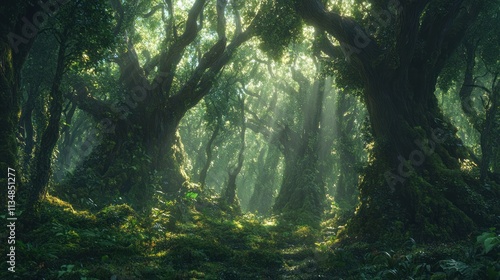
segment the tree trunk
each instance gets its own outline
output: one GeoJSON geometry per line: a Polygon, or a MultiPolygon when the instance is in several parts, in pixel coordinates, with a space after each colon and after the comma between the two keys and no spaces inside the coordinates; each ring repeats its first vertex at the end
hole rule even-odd
{"type": "MultiPolygon", "coordinates": [[[[414,93],[413,96],[427,96],[426,101],[420,102],[414,99],[407,99],[402,103],[398,97],[416,86],[400,81],[384,81],[382,77],[378,77],[379,82],[368,85],[367,94],[380,98],[366,98],[375,139],[374,158],[360,185],[361,204],[349,226],[348,234],[354,237],[362,236],[372,239],[378,239],[388,235],[404,236],[407,231],[415,238],[429,240],[439,240],[465,236],[473,231],[476,225],[492,225],[496,207],[491,197],[497,197],[498,193],[491,193],[481,188],[471,176],[460,171],[459,160],[467,157],[467,153],[459,139],[455,135],[456,129],[449,123],[445,122],[437,106],[437,100],[433,94],[434,88],[430,85],[426,93],[414,93]],[[402,89],[399,85],[406,85],[402,89]]],[[[424,79],[417,76],[415,80],[424,79]]]]}
{"type": "Polygon", "coordinates": [[[51,162],[53,150],[59,138],[60,122],[63,104],[63,98],[60,86],[65,67],[65,62],[66,48],[64,39],[60,44],[58,53],[56,70],[50,93],[51,98],[50,109],[49,111],[50,115],[49,122],[42,135],[39,149],[37,150],[35,158],[34,157],[35,163],[33,170],[32,176],[30,181],[31,185],[30,195],[27,204],[27,214],[34,214],[32,211],[36,210],[38,203],[47,195],[47,187],[51,173],[51,162]]]}
{"type": "Polygon", "coordinates": [[[240,104],[241,119],[240,136],[241,146],[238,155],[237,164],[232,170],[228,172],[228,182],[226,187],[221,198],[223,203],[227,206],[236,207],[236,212],[239,213],[241,212],[238,200],[236,196],[236,187],[237,189],[236,180],[238,175],[243,167],[245,146],[245,137],[246,129],[244,108],[245,110],[244,101],[241,97],[240,100],[239,98],[240,104]]]}
{"type": "Polygon", "coordinates": [[[282,184],[273,209],[275,213],[282,214],[285,219],[298,224],[308,224],[314,226],[318,226],[323,210],[325,195],[324,184],[322,176],[319,171],[318,153],[320,148],[319,141],[321,116],[322,112],[325,87],[325,79],[321,79],[315,86],[315,91],[311,96],[309,101],[308,108],[315,108],[309,112],[315,112],[309,116],[305,111],[306,117],[301,135],[298,140],[290,138],[289,129],[285,128],[282,137],[286,138],[284,148],[285,167],[282,184]]]}
{"type": "Polygon", "coordinates": [[[360,204],[345,233],[348,237],[375,240],[413,237],[418,239],[443,240],[466,236],[477,226],[490,226],[495,224],[494,217],[499,212],[497,200],[499,196],[498,188],[483,189],[475,178],[460,170],[460,160],[469,156],[456,134],[456,129],[443,118],[434,95],[437,78],[449,57],[461,42],[468,28],[476,18],[483,5],[483,1],[449,1],[448,9],[439,9],[440,1],[397,2],[386,12],[395,17],[394,26],[392,22],[381,27],[395,32],[389,43],[372,37],[355,21],[331,11],[327,11],[320,1],[301,0],[296,2],[296,11],[309,23],[335,37],[340,43],[340,48],[353,68],[357,71],[364,85],[364,99],[370,119],[375,144],[368,167],[360,184],[360,204]]]}
{"type": "MultiPolygon", "coordinates": [[[[0,111],[0,119],[3,123],[0,127],[0,172],[7,173],[8,168],[19,170],[17,136],[19,122],[20,102],[19,85],[20,87],[20,73],[38,30],[31,30],[31,28],[26,28],[24,18],[32,19],[34,14],[38,12],[41,8],[37,4],[32,6],[27,3],[21,3],[12,0],[3,2],[2,15],[0,19],[0,111]]],[[[0,182],[3,186],[7,186],[7,174],[0,177],[0,182]]],[[[7,205],[6,195],[0,196],[0,205],[7,205]]],[[[16,191],[20,192],[20,188],[21,181],[19,176],[16,181],[16,191]]]]}
{"type": "Polygon", "coordinates": [[[24,146],[23,170],[29,174],[30,170],[30,163],[32,159],[32,154],[34,147],[34,136],[33,117],[32,117],[35,106],[35,94],[38,94],[38,89],[31,87],[29,89],[27,100],[22,109],[22,113],[20,119],[20,132],[23,137],[24,141],[24,146]]]}
{"type": "MultiPolygon", "coordinates": [[[[90,145],[97,145],[85,159],[76,169],[69,181],[59,186],[57,191],[70,200],[74,192],[78,193],[77,197],[87,197],[92,200],[84,207],[93,206],[102,207],[111,203],[118,203],[118,199],[129,203],[138,209],[143,209],[149,205],[151,197],[155,191],[160,191],[173,199],[188,179],[183,167],[185,158],[184,149],[177,128],[178,122],[174,119],[156,119],[156,125],[160,126],[155,134],[149,127],[142,127],[124,120],[116,120],[108,124],[107,128],[103,128],[103,139],[98,139],[96,135],[91,134],[87,136],[90,145]]],[[[73,203],[82,205],[80,201],[71,201],[73,203]]],[[[143,123],[149,123],[145,119],[143,123]]],[[[97,133],[95,130],[90,133],[97,133]]]]}
{"type": "MultiPolygon", "coordinates": [[[[0,64],[2,65],[2,69],[0,72],[0,119],[2,120],[2,124],[0,127],[0,169],[3,174],[0,180],[3,186],[7,186],[7,177],[6,173],[8,168],[18,169],[17,154],[17,147],[16,136],[18,120],[19,104],[19,98],[12,56],[12,51],[8,44],[9,43],[2,40],[0,43],[0,64]]],[[[2,195],[1,205],[7,205],[7,200],[6,195],[2,195]]]]}
{"type": "Polygon", "coordinates": [[[212,162],[212,155],[213,143],[219,134],[220,126],[221,125],[217,124],[216,125],[208,142],[205,149],[206,156],[206,160],[204,165],[201,171],[200,172],[200,184],[202,188],[204,188],[206,184],[206,179],[209,168],[211,166],[212,162]]]}

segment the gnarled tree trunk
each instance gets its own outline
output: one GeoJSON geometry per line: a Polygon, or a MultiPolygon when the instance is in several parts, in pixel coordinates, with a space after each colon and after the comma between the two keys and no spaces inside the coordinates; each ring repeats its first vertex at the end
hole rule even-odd
{"type": "Polygon", "coordinates": [[[309,224],[315,226],[319,225],[319,221],[323,212],[325,193],[323,178],[319,171],[319,155],[320,145],[319,141],[320,131],[320,126],[325,90],[325,79],[320,79],[316,84],[313,90],[307,107],[312,108],[310,115],[306,115],[301,134],[294,134],[286,127],[282,133],[284,150],[285,168],[281,188],[275,201],[274,208],[275,213],[283,214],[284,218],[299,224],[309,224]]]}
{"type": "Polygon", "coordinates": [[[244,31],[237,30],[228,45],[225,33],[224,5],[218,8],[218,41],[200,57],[189,77],[180,79],[185,81],[177,86],[177,69],[188,46],[194,42],[201,28],[198,21],[203,10],[206,6],[206,0],[196,0],[188,13],[183,34],[177,35],[174,25],[168,27],[175,32],[168,33],[159,56],[151,60],[154,65],[140,65],[132,42],[127,41],[127,51],[121,54],[117,62],[120,67],[120,81],[126,93],[121,102],[111,106],[102,101],[94,99],[87,91],[85,86],[80,86],[80,92],[76,98],[79,108],[91,114],[99,124],[103,136],[101,140],[97,139],[97,130],[90,138],[101,144],[94,148],[83,164],[78,168],[68,186],[75,187],[89,194],[92,200],[100,200],[98,204],[112,203],[120,196],[138,208],[146,207],[154,191],[160,191],[173,198],[181,192],[188,179],[183,167],[185,157],[181,140],[178,131],[179,122],[187,111],[198,103],[211,89],[217,76],[232,57],[238,47],[253,36],[253,24],[244,31]],[[151,83],[147,76],[156,65],[158,72],[151,83]]]}
{"type": "Polygon", "coordinates": [[[297,1],[297,10],[307,22],[327,32],[339,40],[352,66],[357,70],[364,83],[364,97],[372,127],[375,145],[371,161],[360,185],[360,204],[345,233],[349,237],[376,240],[386,237],[403,237],[408,233],[415,238],[421,239],[444,240],[468,235],[477,226],[491,226],[494,222],[494,217],[499,211],[496,201],[498,197],[498,189],[490,191],[483,189],[475,179],[460,170],[460,160],[469,157],[461,142],[455,135],[456,129],[443,118],[434,95],[436,80],[450,54],[455,50],[463,37],[467,27],[476,16],[481,6],[480,1],[448,1],[448,9],[437,9],[438,1],[424,1],[400,3],[391,9],[396,11],[397,23],[395,31],[394,45],[386,48],[379,46],[377,41],[366,33],[355,21],[325,10],[319,1],[304,1],[297,1]]]}

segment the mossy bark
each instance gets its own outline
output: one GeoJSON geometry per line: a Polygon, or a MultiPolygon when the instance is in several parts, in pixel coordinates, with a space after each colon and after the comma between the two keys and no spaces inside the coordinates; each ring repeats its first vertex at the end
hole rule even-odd
{"type": "Polygon", "coordinates": [[[27,204],[27,214],[34,213],[40,201],[46,196],[49,179],[51,175],[51,163],[53,151],[59,138],[60,126],[60,122],[63,104],[63,96],[60,87],[65,68],[66,45],[65,47],[66,40],[62,39],[60,43],[57,60],[57,65],[50,92],[51,100],[49,113],[50,113],[49,123],[43,132],[40,143],[40,147],[37,151],[34,160],[34,168],[30,182],[30,195],[27,204]]]}
{"type": "MultiPolygon", "coordinates": [[[[10,168],[17,169],[18,162],[17,157],[17,145],[16,136],[19,107],[19,98],[15,81],[12,57],[12,51],[7,44],[7,42],[0,42],[0,62],[2,66],[2,71],[0,71],[0,119],[2,123],[0,127],[0,166],[2,174],[0,181],[3,186],[7,186],[7,169],[10,168]]],[[[1,204],[6,206],[6,196],[2,194],[1,204]]]]}
{"type": "Polygon", "coordinates": [[[281,188],[273,206],[274,212],[283,216],[285,220],[298,224],[306,224],[314,226],[318,226],[323,212],[325,193],[323,175],[319,170],[320,132],[320,126],[325,90],[325,79],[320,79],[317,83],[317,91],[311,95],[308,105],[315,110],[313,114],[307,116],[304,122],[302,133],[300,135],[293,134],[287,127],[282,133],[282,137],[289,139],[281,142],[284,143],[284,152],[285,168],[281,188]]]}
{"type": "MultiPolygon", "coordinates": [[[[456,129],[442,116],[434,93],[438,77],[451,54],[455,51],[484,6],[484,1],[462,1],[450,3],[444,10],[440,1],[396,2],[387,9],[393,22],[380,28],[390,34],[386,39],[375,38],[357,22],[334,11],[328,11],[320,0],[301,0],[295,2],[297,11],[306,22],[324,31],[338,40],[349,64],[359,75],[364,87],[364,100],[370,119],[374,142],[374,149],[369,165],[360,184],[360,204],[354,216],[347,226],[347,237],[374,240],[387,240],[391,237],[411,237],[436,241],[463,237],[479,226],[491,226],[495,224],[495,217],[500,213],[498,204],[499,192],[497,187],[485,188],[479,183],[480,179],[460,171],[460,161],[470,156],[456,135],[456,129]]],[[[328,39],[326,51],[334,60],[339,61],[335,48],[328,39]]]]}
{"type": "MultiPolygon", "coordinates": [[[[7,169],[12,168],[16,170],[17,177],[16,180],[17,191],[23,191],[21,185],[21,176],[19,168],[17,136],[20,108],[20,95],[19,91],[21,70],[33,43],[36,33],[23,31],[23,27],[25,23],[22,19],[32,19],[34,14],[38,12],[40,8],[39,5],[30,5],[11,0],[3,1],[2,14],[0,21],[0,120],[2,122],[0,126],[0,171],[6,175],[0,176],[0,182],[3,186],[7,186],[7,169]]],[[[6,196],[2,195],[0,198],[1,205],[6,205],[6,196]]],[[[15,200],[20,203],[19,199],[15,200]]],[[[21,198],[18,194],[17,198],[21,198]]],[[[24,192],[22,197],[25,197],[24,192]]]]}
{"type": "MultiPolygon", "coordinates": [[[[447,240],[464,237],[479,227],[493,226],[499,209],[495,201],[499,196],[499,188],[485,189],[479,181],[479,177],[460,171],[461,161],[468,158],[468,152],[455,134],[456,130],[449,122],[445,121],[439,109],[431,86],[428,93],[420,93],[414,95],[426,96],[426,101],[421,103],[411,99],[404,100],[393,98],[397,94],[391,92],[391,88],[384,87],[376,93],[383,98],[367,100],[375,141],[375,146],[370,164],[363,177],[360,187],[360,204],[353,219],[348,225],[347,236],[372,240],[382,240],[386,238],[398,238],[411,237],[421,240],[447,240]]],[[[402,90],[396,92],[401,95],[402,90]]]]}
{"type": "Polygon", "coordinates": [[[175,125],[166,126],[171,128],[164,137],[144,138],[144,128],[133,126],[122,121],[118,121],[113,133],[103,133],[104,137],[77,168],[72,176],[65,182],[59,185],[57,190],[64,197],[75,203],[82,205],[82,201],[72,201],[73,193],[78,197],[90,198],[92,202],[84,201],[82,206],[91,206],[94,202],[98,207],[125,201],[140,210],[150,204],[154,191],[160,191],[173,199],[177,196],[184,183],[189,180],[183,168],[185,156],[183,145],[175,125]]]}

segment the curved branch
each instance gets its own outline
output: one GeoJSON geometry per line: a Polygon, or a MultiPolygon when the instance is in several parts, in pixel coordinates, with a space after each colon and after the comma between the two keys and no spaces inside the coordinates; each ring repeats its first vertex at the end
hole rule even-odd
{"type": "MultiPolygon", "coordinates": [[[[192,42],[193,42],[197,35],[199,30],[197,25],[197,21],[202,11],[206,1],[204,0],[196,0],[189,12],[185,27],[185,31],[172,45],[168,50],[162,53],[160,60],[159,75],[155,78],[162,80],[161,92],[160,95],[168,95],[170,91],[177,67],[187,46],[192,42]]],[[[172,6],[171,2],[169,6],[172,6]]]]}
{"type": "Polygon", "coordinates": [[[83,82],[79,82],[76,86],[76,94],[72,96],[68,96],[69,99],[77,104],[78,108],[84,111],[89,114],[94,118],[100,120],[109,116],[112,115],[112,111],[110,105],[106,104],[106,103],[91,96],[87,87],[83,82]]]}
{"type": "Polygon", "coordinates": [[[141,17],[144,18],[148,18],[152,16],[159,10],[163,8],[163,6],[164,5],[161,4],[157,5],[152,8],[151,9],[148,13],[142,15],[141,17]]]}
{"type": "Polygon", "coordinates": [[[376,58],[382,54],[382,51],[373,38],[368,35],[360,25],[350,18],[344,17],[336,13],[326,11],[322,3],[318,0],[301,0],[296,2],[296,10],[306,22],[320,29],[325,31],[339,41],[343,50],[347,60],[357,63],[360,69],[367,73],[373,71],[373,67],[372,63],[376,58]]]}

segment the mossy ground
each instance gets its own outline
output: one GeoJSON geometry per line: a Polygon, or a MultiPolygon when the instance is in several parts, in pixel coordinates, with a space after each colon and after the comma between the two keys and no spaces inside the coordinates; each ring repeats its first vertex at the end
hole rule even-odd
{"type": "Polygon", "coordinates": [[[51,196],[42,204],[39,221],[33,232],[18,231],[16,246],[18,256],[15,273],[7,274],[5,266],[0,273],[0,279],[216,279],[500,279],[500,244],[497,233],[492,232],[476,243],[476,236],[471,236],[471,240],[458,243],[418,244],[410,238],[404,242],[387,240],[372,244],[361,242],[344,243],[337,238],[345,217],[329,217],[318,229],[306,225],[300,226],[280,222],[275,219],[263,219],[250,214],[236,215],[222,211],[212,198],[186,198],[166,203],[147,214],[138,213],[126,205],[111,205],[95,213],[75,210],[70,204],[51,196]]]}

